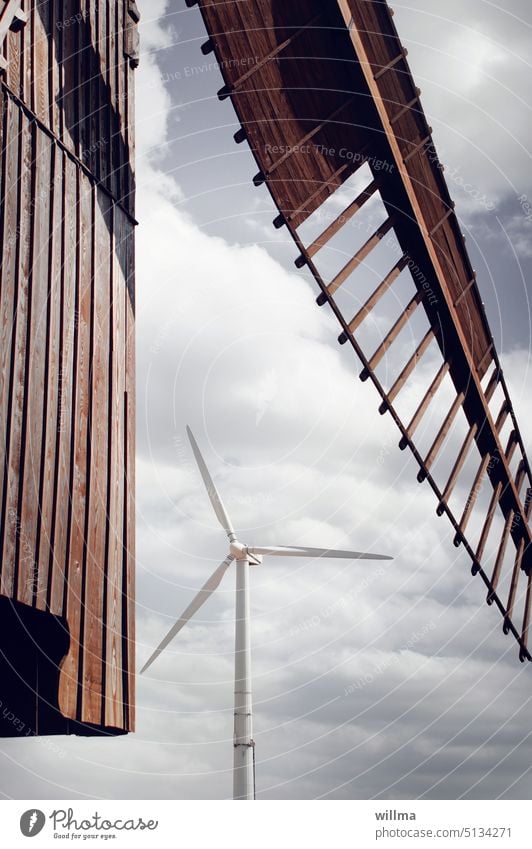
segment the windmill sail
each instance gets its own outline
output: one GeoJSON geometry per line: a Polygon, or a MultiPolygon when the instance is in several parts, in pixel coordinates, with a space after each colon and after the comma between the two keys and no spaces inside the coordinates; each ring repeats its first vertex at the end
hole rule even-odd
{"type": "Polygon", "coordinates": [[[253,183],[266,184],[279,211],[273,225],[288,228],[297,248],[296,265],[311,274],[319,289],[318,305],[329,304],[340,326],[339,343],[350,345],[362,364],[361,380],[371,380],[379,397],[379,413],[391,415],[398,429],[401,449],[410,449],[419,465],[418,481],[426,481],[435,493],[438,513],[447,517],[454,530],[456,546],[463,546],[488,590],[488,603],[497,605],[504,618],[504,631],[511,632],[519,644],[521,660],[531,660],[528,639],[532,593],[532,552],[530,524],[532,474],[465,243],[416,87],[387,2],[348,0],[281,3],[274,0],[243,0],[237,3],[218,3],[202,0],[198,3],[210,38],[202,51],[214,51],[226,81],[218,96],[231,99],[241,125],[234,140],[248,142],[259,167],[253,183]],[[380,196],[388,216],[333,279],[325,279],[315,265],[314,255],[348,224],[372,196],[380,196]],[[347,313],[337,296],[343,284],[388,234],[394,233],[401,251],[394,265],[357,314],[347,313]],[[375,351],[366,351],[361,344],[359,329],[381,298],[408,268],[415,291],[375,351]],[[372,170],[372,181],[314,241],[307,245],[300,233],[300,226],[364,163],[372,170]],[[403,421],[396,402],[429,349],[439,359],[415,415],[403,421]],[[376,370],[406,326],[416,337],[420,314],[426,327],[394,381],[385,385],[376,370]],[[454,396],[428,452],[422,451],[416,437],[424,416],[450,377],[454,396]],[[465,417],[466,436],[446,480],[440,481],[433,470],[453,426],[465,417]],[[480,524],[481,534],[470,532],[478,492],[488,480],[494,493],[480,524]],[[465,487],[468,496],[459,509],[451,509],[450,496],[465,487]],[[478,452],[477,468],[471,480],[466,480],[467,461],[478,452]],[[493,564],[486,562],[488,543],[498,553],[493,564]],[[499,510],[503,518],[502,533],[494,520],[499,510]],[[513,554],[510,566],[505,555],[510,544],[513,554]]]}

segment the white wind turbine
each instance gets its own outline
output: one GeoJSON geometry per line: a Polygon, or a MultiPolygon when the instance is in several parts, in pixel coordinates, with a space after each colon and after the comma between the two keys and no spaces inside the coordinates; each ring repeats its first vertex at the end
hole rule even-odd
{"type": "Polygon", "coordinates": [[[302,547],[272,546],[246,546],[238,540],[226,510],[217,491],[196,441],[188,425],[187,433],[202,477],[215,513],[229,540],[229,552],[226,558],[206,582],[141,669],[141,674],[146,671],[171,641],[215,591],[229,567],[235,561],[236,569],[235,663],[234,718],[234,750],[233,799],[248,800],[255,798],[254,755],[254,743],[252,735],[252,710],[249,567],[261,565],[264,555],[288,557],[316,557],[376,560],[391,560],[391,557],[369,553],[302,547]]]}

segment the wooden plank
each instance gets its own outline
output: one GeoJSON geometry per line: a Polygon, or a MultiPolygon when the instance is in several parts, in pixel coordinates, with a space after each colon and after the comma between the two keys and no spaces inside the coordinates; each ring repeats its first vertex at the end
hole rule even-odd
{"type": "MultiPolygon", "coordinates": [[[[529,634],[530,630],[531,611],[532,605],[532,572],[528,576],[526,598],[523,618],[522,633],[522,641],[524,646],[528,647],[529,634]]],[[[520,655],[521,662],[527,659],[522,649],[520,655]]]]}
{"type": "Polygon", "coordinates": [[[525,542],[523,538],[517,548],[515,557],[507,603],[506,608],[507,612],[504,623],[503,629],[505,634],[508,634],[510,629],[509,624],[512,620],[519,579],[521,572],[522,565],[525,546],[525,542]]]}
{"type": "Polygon", "coordinates": [[[60,352],[60,364],[58,405],[56,486],[54,494],[54,508],[53,549],[50,563],[49,598],[49,610],[56,615],[66,614],[67,582],[69,567],[69,539],[71,522],[73,473],[73,459],[71,451],[74,438],[75,417],[74,396],[79,303],[78,278],[79,261],[77,256],[79,248],[79,185],[77,169],[71,158],[65,156],[63,160],[63,213],[61,239],[61,304],[59,348],[60,352]]]}
{"type": "MultiPolygon", "coordinates": [[[[127,165],[126,166],[126,188],[127,194],[126,207],[131,215],[135,216],[135,192],[136,188],[135,177],[135,93],[135,72],[130,62],[126,62],[126,81],[127,85],[126,96],[126,104],[124,118],[126,125],[126,137],[127,141],[126,152],[127,165]]],[[[133,26],[137,27],[137,23],[134,23],[133,26]]]]}
{"type": "Polygon", "coordinates": [[[124,651],[127,661],[127,687],[124,682],[124,726],[130,730],[135,730],[135,690],[136,668],[135,609],[135,583],[136,561],[135,536],[135,467],[136,445],[136,393],[135,370],[135,283],[134,270],[135,248],[135,234],[133,228],[124,222],[127,230],[126,253],[127,281],[126,306],[126,351],[125,446],[125,548],[126,556],[125,560],[124,607],[126,615],[123,625],[123,640],[126,644],[124,651]]]}
{"type": "Polygon", "coordinates": [[[88,180],[77,171],[78,187],[77,226],[78,244],[76,273],[79,283],[75,345],[74,378],[75,382],[73,413],[73,463],[70,520],[67,561],[68,565],[66,611],[70,634],[70,649],[63,662],[60,679],[59,700],[62,712],[70,718],[80,718],[81,708],[78,699],[78,683],[82,671],[83,649],[83,597],[86,550],[85,544],[88,489],[87,451],[88,437],[90,344],[91,298],[91,247],[92,193],[88,180]]]}
{"type": "Polygon", "coordinates": [[[509,540],[512,523],[514,519],[514,515],[510,511],[506,519],[502,535],[491,580],[492,589],[488,592],[487,601],[490,606],[493,602],[493,596],[499,582],[507,546],[509,540]]]}
{"type": "Polygon", "coordinates": [[[14,316],[11,383],[11,403],[9,445],[6,455],[6,480],[4,484],[4,507],[5,519],[2,558],[2,578],[1,593],[15,598],[17,578],[17,552],[20,536],[20,507],[19,498],[20,464],[23,447],[22,439],[24,418],[28,320],[29,316],[29,280],[32,257],[32,229],[31,200],[33,196],[33,148],[32,129],[26,120],[22,118],[19,132],[20,156],[17,257],[16,299],[14,316]]]}
{"type": "MultiPolygon", "coordinates": [[[[342,228],[365,204],[378,190],[378,180],[373,180],[357,197],[317,238],[313,243],[306,248],[306,255],[312,257],[335,236],[342,228]]],[[[304,259],[302,263],[300,267],[304,264],[304,259]]],[[[296,267],[299,262],[296,261],[296,267]]]]}
{"type": "Polygon", "coordinates": [[[60,106],[62,79],[63,43],[62,24],[63,14],[62,5],[54,0],[50,0],[49,6],[50,24],[50,30],[53,40],[50,47],[48,72],[49,76],[50,107],[49,124],[52,131],[58,138],[63,139],[63,118],[60,106]]]}
{"type": "Polygon", "coordinates": [[[110,121],[109,111],[111,107],[109,102],[110,82],[110,68],[111,62],[109,48],[109,0],[104,0],[97,5],[98,17],[98,37],[97,42],[98,60],[100,75],[100,91],[105,92],[105,96],[101,95],[99,133],[98,144],[98,165],[97,172],[99,180],[107,187],[107,184],[110,164],[109,159],[110,121]]]}
{"type": "MultiPolygon", "coordinates": [[[[393,402],[413,372],[435,338],[435,334],[432,328],[429,328],[416,349],[404,367],[387,394],[389,403],[393,402]]],[[[381,408],[379,412],[383,413],[387,411],[381,408]]]]}
{"type": "Polygon", "coordinates": [[[21,55],[24,36],[22,31],[16,32],[10,31],[7,36],[4,43],[4,50],[7,66],[5,77],[7,84],[11,90],[18,92],[22,91],[22,70],[21,55]]]}
{"type": "Polygon", "coordinates": [[[460,473],[466,460],[478,430],[478,425],[475,423],[469,430],[465,440],[461,448],[453,467],[447,483],[443,492],[442,498],[436,512],[439,516],[443,515],[445,506],[453,491],[458,479],[460,473]]]}
{"type": "Polygon", "coordinates": [[[107,457],[109,436],[109,368],[110,346],[108,270],[110,218],[110,201],[104,194],[96,198],[96,190],[93,186],[92,209],[93,218],[92,227],[93,232],[91,265],[93,270],[91,298],[92,302],[89,393],[90,397],[87,462],[90,470],[89,476],[86,542],[86,554],[83,613],[83,655],[82,722],[100,724],[102,717],[103,677],[103,631],[106,626],[103,604],[105,579],[107,568],[106,556],[107,490],[115,482],[108,478],[107,457]]]}
{"type": "Polygon", "coordinates": [[[287,149],[265,169],[260,171],[253,179],[254,184],[258,186],[268,179],[295,154],[299,152],[308,145],[308,143],[327,127],[339,119],[342,113],[351,106],[352,98],[342,103],[325,117],[321,119],[307,132],[303,136],[299,137],[293,146],[286,146],[287,149]]]}
{"type": "MultiPolygon", "coordinates": [[[[7,469],[10,452],[12,383],[13,377],[13,351],[16,332],[17,273],[19,262],[20,192],[22,184],[19,180],[19,168],[21,115],[10,99],[2,95],[2,129],[4,141],[2,152],[1,213],[0,222],[3,253],[0,268],[0,449],[2,453],[0,465],[0,554],[3,549],[6,522],[11,524],[16,517],[7,504],[7,469]]],[[[13,563],[0,556],[0,595],[10,595],[13,588],[13,563]]]]}
{"type": "MultiPolygon", "coordinates": [[[[480,491],[482,482],[488,468],[491,459],[489,455],[482,456],[482,458],[476,473],[473,484],[464,509],[459,525],[459,530],[455,537],[454,543],[456,547],[459,545],[467,527],[480,491]]],[[[478,558],[478,549],[477,556],[478,558]]]]}
{"type": "Polygon", "coordinates": [[[385,74],[397,66],[400,62],[404,60],[408,54],[407,50],[403,48],[398,54],[385,65],[379,68],[379,69],[374,75],[374,80],[378,80],[385,74]]]}
{"type": "Polygon", "coordinates": [[[116,198],[117,192],[116,186],[117,178],[115,169],[117,160],[115,153],[117,141],[116,136],[118,119],[117,111],[120,107],[117,91],[117,69],[116,52],[117,48],[116,13],[116,2],[112,0],[106,0],[108,15],[109,78],[108,101],[106,112],[107,123],[106,130],[107,136],[106,154],[109,162],[109,172],[107,176],[106,186],[116,198]]]}
{"type": "Polygon", "coordinates": [[[48,268],[47,266],[48,284],[46,359],[46,370],[44,378],[45,410],[43,421],[43,444],[39,502],[39,532],[37,561],[39,570],[36,591],[35,606],[43,610],[47,608],[48,599],[50,561],[53,556],[54,514],[54,493],[56,486],[57,465],[56,460],[59,402],[61,318],[61,277],[62,271],[61,266],[63,199],[63,154],[57,146],[52,146],[52,171],[50,207],[51,211],[50,222],[48,268]]]}
{"type": "MultiPolygon", "coordinates": [[[[462,405],[465,396],[465,392],[460,392],[456,397],[449,411],[446,416],[442,425],[424,461],[425,469],[430,469],[434,462],[443,444],[449,433],[451,427],[462,405]]],[[[422,469],[418,474],[418,481],[421,482],[426,478],[426,471],[422,469]]]]}
{"type": "Polygon", "coordinates": [[[125,201],[128,189],[126,177],[127,171],[127,164],[125,160],[126,142],[126,133],[125,110],[127,87],[128,62],[124,59],[125,33],[125,0],[116,0],[116,23],[117,39],[115,60],[117,73],[116,94],[117,98],[116,115],[116,147],[114,153],[116,158],[114,165],[117,176],[117,195],[121,203],[125,201]]]}
{"type": "Polygon", "coordinates": [[[34,126],[34,179],[31,211],[33,220],[32,235],[33,243],[29,285],[31,296],[26,347],[27,366],[24,390],[24,420],[20,461],[20,474],[22,478],[22,489],[20,493],[20,530],[17,550],[18,566],[17,600],[26,604],[32,604],[37,590],[38,564],[36,558],[38,547],[38,527],[40,518],[39,499],[43,442],[43,429],[46,413],[43,389],[46,371],[48,300],[48,262],[50,219],[50,194],[52,145],[50,139],[34,126]]]}
{"type": "Polygon", "coordinates": [[[32,108],[34,112],[43,123],[49,125],[50,114],[49,68],[51,63],[50,44],[51,40],[50,25],[50,9],[53,4],[50,0],[40,1],[31,14],[32,38],[32,108]]]}
{"type": "Polygon", "coordinates": [[[334,294],[337,290],[345,281],[360,265],[387,234],[392,229],[393,223],[388,217],[379,227],[350,260],[344,266],[327,287],[330,294],[334,294]]]}
{"type": "Polygon", "coordinates": [[[111,484],[109,506],[108,563],[106,599],[107,608],[106,616],[105,711],[105,725],[119,727],[122,721],[123,687],[123,647],[122,643],[123,623],[122,619],[123,607],[122,593],[123,579],[124,501],[124,486],[125,472],[124,443],[125,421],[124,415],[126,327],[125,310],[126,288],[123,260],[124,255],[122,213],[115,206],[113,217],[112,290],[111,306],[112,328],[111,399],[109,477],[111,484]]]}
{"type": "Polygon", "coordinates": [[[383,357],[389,349],[401,331],[410,319],[422,300],[422,295],[417,292],[400,315],[383,341],[378,347],[372,356],[369,361],[368,368],[363,370],[360,376],[361,380],[365,380],[369,377],[368,370],[374,370],[383,357]]]}
{"type": "MultiPolygon", "coordinates": [[[[399,276],[408,264],[408,257],[403,256],[394,266],[367,300],[349,324],[348,326],[351,333],[355,332],[356,330],[376,305],[381,298],[399,276]]],[[[344,344],[347,340],[347,334],[342,334],[339,338],[340,344],[344,344]]]]}
{"type": "MultiPolygon", "coordinates": [[[[79,157],[80,145],[79,141],[80,135],[79,83],[80,79],[79,58],[79,38],[80,26],[63,26],[62,33],[63,59],[61,109],[63,117],[63,129],[62,142],[79,157]]],[[[74,19],[75,15],[80,13],[80,6],[78,0],[64,0],[64,21],[74,19]]]]}
{"type": "MultiPolygon", "coordinates": [[[[449,361],[444,361],[440,367],[431,384],[415,412],[407,428],[407,433],[410,439],[415,432],[421,421],[431,402],[435,396],[450,368],[449,361]]],[[[399,446],[402,451],[406,447],[406,442],[402,439],[399,446]]]]}

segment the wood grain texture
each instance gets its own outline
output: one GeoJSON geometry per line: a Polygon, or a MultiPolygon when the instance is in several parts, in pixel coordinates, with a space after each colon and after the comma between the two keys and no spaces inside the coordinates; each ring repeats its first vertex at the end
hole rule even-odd
{"type": "Polygon", "coordinates": [[[7,35],[4,52],[9,64],[0,84],[0,125],[2,141],[0,160],[0,236],[2,251],[0,310],[0,594],[54,618],[68,635],[68,649],[62,661],[58,683],[59,710],[53,720],[35,703],[40,732],[123,733],[134,728],[134,463],[134,189],[132,160],[134,149],[134,73],[124,50],[125,0],[27,0],[28,25],[7,35]]]}

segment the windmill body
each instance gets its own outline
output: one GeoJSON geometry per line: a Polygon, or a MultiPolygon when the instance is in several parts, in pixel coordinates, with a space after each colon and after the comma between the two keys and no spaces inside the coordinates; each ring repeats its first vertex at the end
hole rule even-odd
{"type": "Polygon", "coordinates": [[[234,740],[233,798],[237,800],[251,800],[255,798],[255,744],[253,738],[250,613],[250,565],[261,565],[264,556],[355,559],[376,560],[391,560],[388,556],[359,552],[316,548],[283,546],[246,546],[239,541],[192,432],[187,428],[190,443],[214,511],[229,540],[229,553],[223,562],[209,578],[152,654],[140,672],[144,673],[184,626],[195,614],[217,588],[228,569],[234,564],[236,576],[235,631],[234,740]]]}

